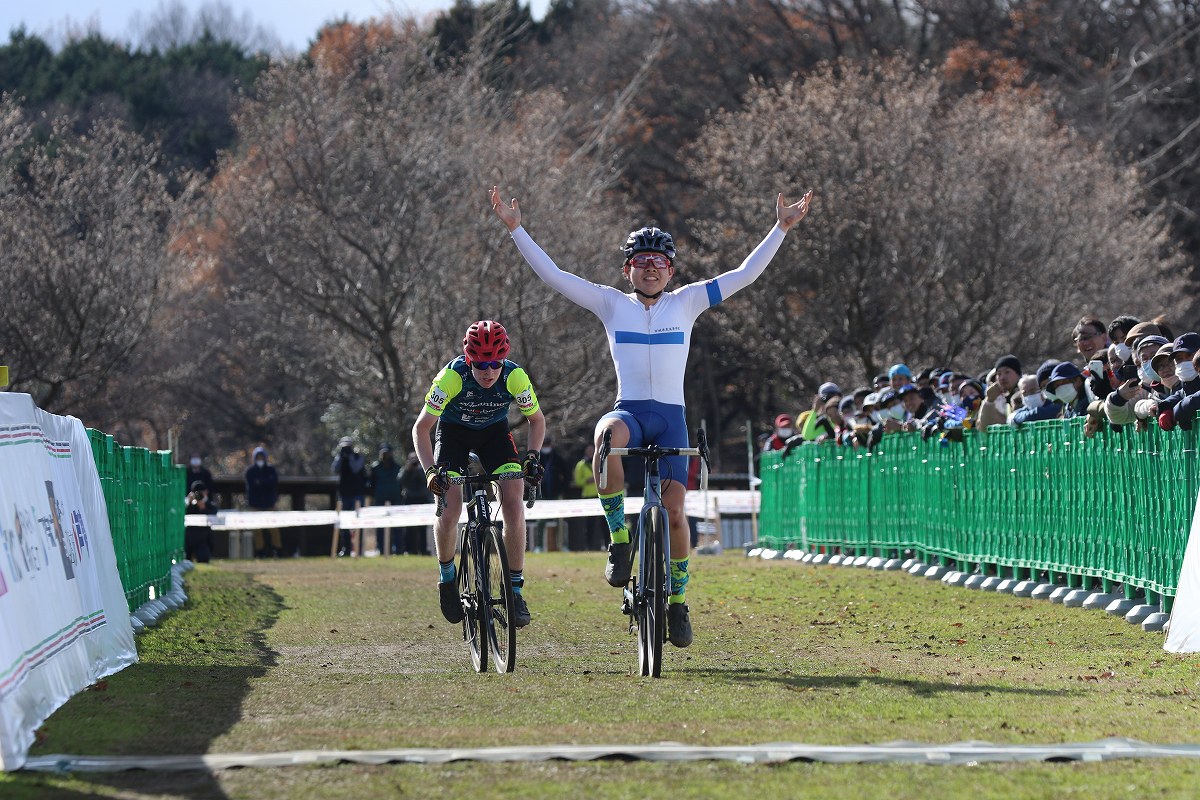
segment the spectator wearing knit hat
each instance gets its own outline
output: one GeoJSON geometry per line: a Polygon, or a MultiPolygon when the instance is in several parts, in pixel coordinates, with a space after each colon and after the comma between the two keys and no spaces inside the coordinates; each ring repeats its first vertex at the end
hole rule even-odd
{"type": "Polygon", "coordinates": [[[913,382],[913,374],[910,368],[906,364],[898,363],[889,368],[888,373],[889,384],[892,389],[897,391],[906,384],[913,382]]]}
{"type": "Polygon", "coordinates": [[[984,429],[995,424],[1006,424],[1020,402],[1014,402],[1017,395],[1017,385],[1022,372],[1020,360],[1014,355],[1008,354],[997,359],[994,369],[994,377],[988,384],[985,390],[985,396],[977,417],[977,428],[984,429]]]}

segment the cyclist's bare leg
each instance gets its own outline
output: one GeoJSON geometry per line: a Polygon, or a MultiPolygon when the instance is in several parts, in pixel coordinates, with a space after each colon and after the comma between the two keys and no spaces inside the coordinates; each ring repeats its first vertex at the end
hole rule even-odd
{"type": "MultiPolygon", "coordinates": [[[[597,424],[595,431],[595,439],[596,453],[593,457],[593,466],[594,474],[599,478],[601,460],[599,454],[603,445],[604,433],[611,430],[610,447],[624,447],[629,443],[630,433],[626,424],[619,419],[611,418],[602,418],[597,424]]],[[[624,477],[623,462],[619,456],[608,456],[607,461],[607,467],[606,486],[598,488],[601,493],[610,494],[624,488],[624,477]]]]}
{"type": "Polygon", "coordinates": [[[501,504],[504,523],[504,541],[510,569],[519,572],[523,570],[524,556],[526,545],[526,528],[524,515],[523,494],[525,482],[516,480],[499,481],[501,489],[501,504]]]}
{"type": "Polygon", "coordinates": [[[668,512],[671,559],[682,559],[689,557],[690,543],[690,530],[685,512],[685,504],[686,486],[676,481],[668,481],[662,491],[662,502],[668,512]]]}
{"type": "Polygon", "coordinates": [[[438,559],[444,563],[454,560],[457,543],[457,536],[458,524],[462,509],[462,491],[460,486],[455,485],[450,487],[444,494],[445,506],[441,515],[437,519],[435,525],[435,543],[438,559]]]}

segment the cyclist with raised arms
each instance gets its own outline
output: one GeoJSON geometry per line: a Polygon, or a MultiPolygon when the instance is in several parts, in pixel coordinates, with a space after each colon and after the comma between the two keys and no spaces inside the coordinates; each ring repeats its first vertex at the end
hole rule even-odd
{"type": "MultiPolygon", "coordinates": [[[[739,267],[710,280],[666,291],[674,272],[675,248],[672,235],[652,226],[630,232],[624,244],[623,275],[634,291],[626,293],[561,270],[521,226],[522,215],[516,198],[504,205],[497,186],[490,190],[491,207],[506,226],[521,253],[540,278],[570,300],[596,314],[604,324],[619,386],[614,410],[601,418],[595,429],[596,446],[599,451],[605,432],[610,431],[612,447],[634,447],[652,444],[667,447],[689,447],[684,410],[684,376],[694,321],[702,312],[749,285],[761,275],[782,244],[786,232],[808,214],[812,191],[791,205],[779,194],[776,202],[777,223],[739,267]]],[[[667,508],[670,528],[671,594],[668,613],[668,638],[676,647],[687,647],[693,639],[685,593],[688,580],[689,530],[684,510],[687,472],[686,457],[663,458],[663,504],[667,508]]],[[[599,495],[611,535],[605,578],[611,586],[622,587],[630,580],[630,535],[625,522],[623,469],[619,456],[607,458],[608,488],[599,495]]],[[[594,470],[601,472],[598,455],[594,470]]]]}
{"type": "MultiPolygon", "coordinates": [[[[436,548],[440,568],[439,589],[441,611],[449,623],[460,623],[463,618],[455,567],[456,532],[463,502],[461,486],[448,484],[443,473],[467,475],[469,453],[475,451],[488,474],[523,472],[527,480],[536,483],[543,476],[539,456],[545,432],[545,419],[529,376],[517,363],[507,360],[511,342],[501,323],[486,319],[470,325],[463,339],[463,354],[447,364],[436,376],[412,431],[414,445],[430,490],[444,499],[446,508],[435,524],[436,548]],[[523,458],[519,456],[508,423],[508,411],[513,401],[528,421],[528,449],[523,458]]],[[[510,568],[515,604],[513,622],[516,627],[527,626],[532,619],[522,594],[526,532],[523,504],[523,480],[499,481],[505,546],[510,568]]]]}

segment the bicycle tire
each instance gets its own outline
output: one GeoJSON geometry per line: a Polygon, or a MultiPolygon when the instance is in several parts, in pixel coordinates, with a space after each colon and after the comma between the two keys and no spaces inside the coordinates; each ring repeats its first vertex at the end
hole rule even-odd
{"type": "Polygon", "coordinates": [[[464,609],[462,625],[463,638],[469,649],[473,669],[479,673],[486,672],[488,667],[488,648],[485,628],[479,611],[481,607],[479,585],[477,578],[477,568],[466,524],[460,527],[458,544],[460,556],[458,574],[458,585],[464,609]]]}
{"type": "Polygon", "coordinates": [[[483,527],[480,532],[484,557],[483,580],[485,600],[484,606],[487,635],[494,667],[497,673],[513,672],[516,664],[516,627],[513,623],[514,599],[507,555],[502,535],[498,527],[492,523],[483,527]]]}
{"type": "Polygon", "coordinates": [[[639,667],[641,676],[661,677],[663,648],[666,637],[667,596],[668,592],[666,564],[666,525],[663,510],[655,505],[645,509],[639,524],[642,544],[640,551],[641,563],[638,570],[642,583],[635,592],[635,597],[640,594],[636,616],[638,631],[639,667]]]}

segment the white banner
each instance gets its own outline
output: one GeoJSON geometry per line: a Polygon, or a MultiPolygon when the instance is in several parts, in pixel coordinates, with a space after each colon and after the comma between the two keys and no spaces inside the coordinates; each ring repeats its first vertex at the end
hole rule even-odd
{"type": "Polygon", "coordinates": [[[1173,603],[1168,632],[1164,645],[1165,650],[1176,653],[1200,652],[1200,532],[1200,499],[1197,499],[1177,586],[1176,596],[1173,603]]]}
{"type": "MultiPolygon", "coordinates": [[[[338,524],[346,530],[431,525],[436,521],[434,504],[415,504],[411,505],[373,506],[356,511],[285,511],[255,512],[223,511],[211,516],[187,515],[184,522],[188,526],[208,526],[215,530],[253,530],[257,529],[338,524]]],[[[688,491],[685,500],[685,511],[690,516],[709,520],[718,515],[748,515],[758,510],[758,492],[746,490],[715,490],[710,492],[688,491]]],[[[553,520],[580,517],[602,516],[598,499],[538,500],[532,509],[524,509],[526,521],[553,520]]],[[[636,515],[641,510],[642,497],[628,497],[625,505],[626,515],[636,515]]],[[[493,504],[493,512],[499,516],[498,504],[493,504]]],[[[459,521],[466,521],[465,507],[459,521]]]]}
{"type": "Polygon", "coordinates": [[[0,393],[0,769],[13,770],[22,767],[38,726],[75,693],[138,660],[127,605],[119,577],[105,503],[86,431],[78,419],[48,414],[35,407],[28,394],[0,393]]]}

